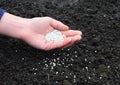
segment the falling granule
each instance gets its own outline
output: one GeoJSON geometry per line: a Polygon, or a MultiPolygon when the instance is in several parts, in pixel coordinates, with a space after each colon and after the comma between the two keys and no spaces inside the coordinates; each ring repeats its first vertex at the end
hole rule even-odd
{"type": "Polygon", "coordinates": [[[53,30],[53,31],[48,33],[45,35],[45,39],[48,41],[58,41],[56,42],[62,41],[65,37],[66,36],[62,34],[61,31],[57,30],[53,30]]]}

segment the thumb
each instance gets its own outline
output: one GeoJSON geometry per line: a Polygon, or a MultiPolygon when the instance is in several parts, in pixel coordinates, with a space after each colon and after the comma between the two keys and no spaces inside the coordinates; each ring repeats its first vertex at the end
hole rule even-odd
{"type": "Polygon", "coordinates": [[[51,18],[50,23],[51,26],[56,29],[64,31],[64,30],[68,30],[70,28],[68,26],[57,20],[51,18]]]}

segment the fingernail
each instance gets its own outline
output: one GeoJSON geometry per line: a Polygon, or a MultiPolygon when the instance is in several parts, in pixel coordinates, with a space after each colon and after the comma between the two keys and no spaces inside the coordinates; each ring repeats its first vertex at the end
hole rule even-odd
{"type": "Polygon", "coordinates": [[[82,33],[83,32],[79,31],[79,34],[82,35],[82,33]]]}
{"type": "Polygon", "coordinates": [[[81,38],[81,36],[78,36],[77,39],[80,40],[81,38]]]}

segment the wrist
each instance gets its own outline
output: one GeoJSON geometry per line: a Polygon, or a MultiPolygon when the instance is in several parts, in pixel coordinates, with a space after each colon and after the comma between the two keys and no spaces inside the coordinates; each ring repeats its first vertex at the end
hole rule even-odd
{"type": "Polygon", "coordinates": [[[27,28],[28,24],[28,19],[16,16],[13,15],[6,12],[7,13],[3,13],[5,14],[3,15],[1,20],[0,23],[0,34],[6,35],[12,37],[19,39],[21,39],[22,34],[21,31],[23,29],[27,28]]]}

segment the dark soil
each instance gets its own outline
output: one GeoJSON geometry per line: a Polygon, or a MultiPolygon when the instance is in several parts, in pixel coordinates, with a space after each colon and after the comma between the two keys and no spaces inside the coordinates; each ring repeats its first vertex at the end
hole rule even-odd
{"type": "Polygon", "coordinates": [[[47,16],[52,17],[61,21],[70,26],[71,29],[75,29],[83,31],[83,37],[81,41],[76,43],[72,46],[68,48],[64,49],[57,49],[47,52],[35,49],[31,47],[25,43],[19,40],[4,36],[0,35],[0,85],[120,85],[120,0],[0,0],[0,7],[5,9],[9,12],[16,15],[23,17],[29,17],[27,18],[47,16]]]}

